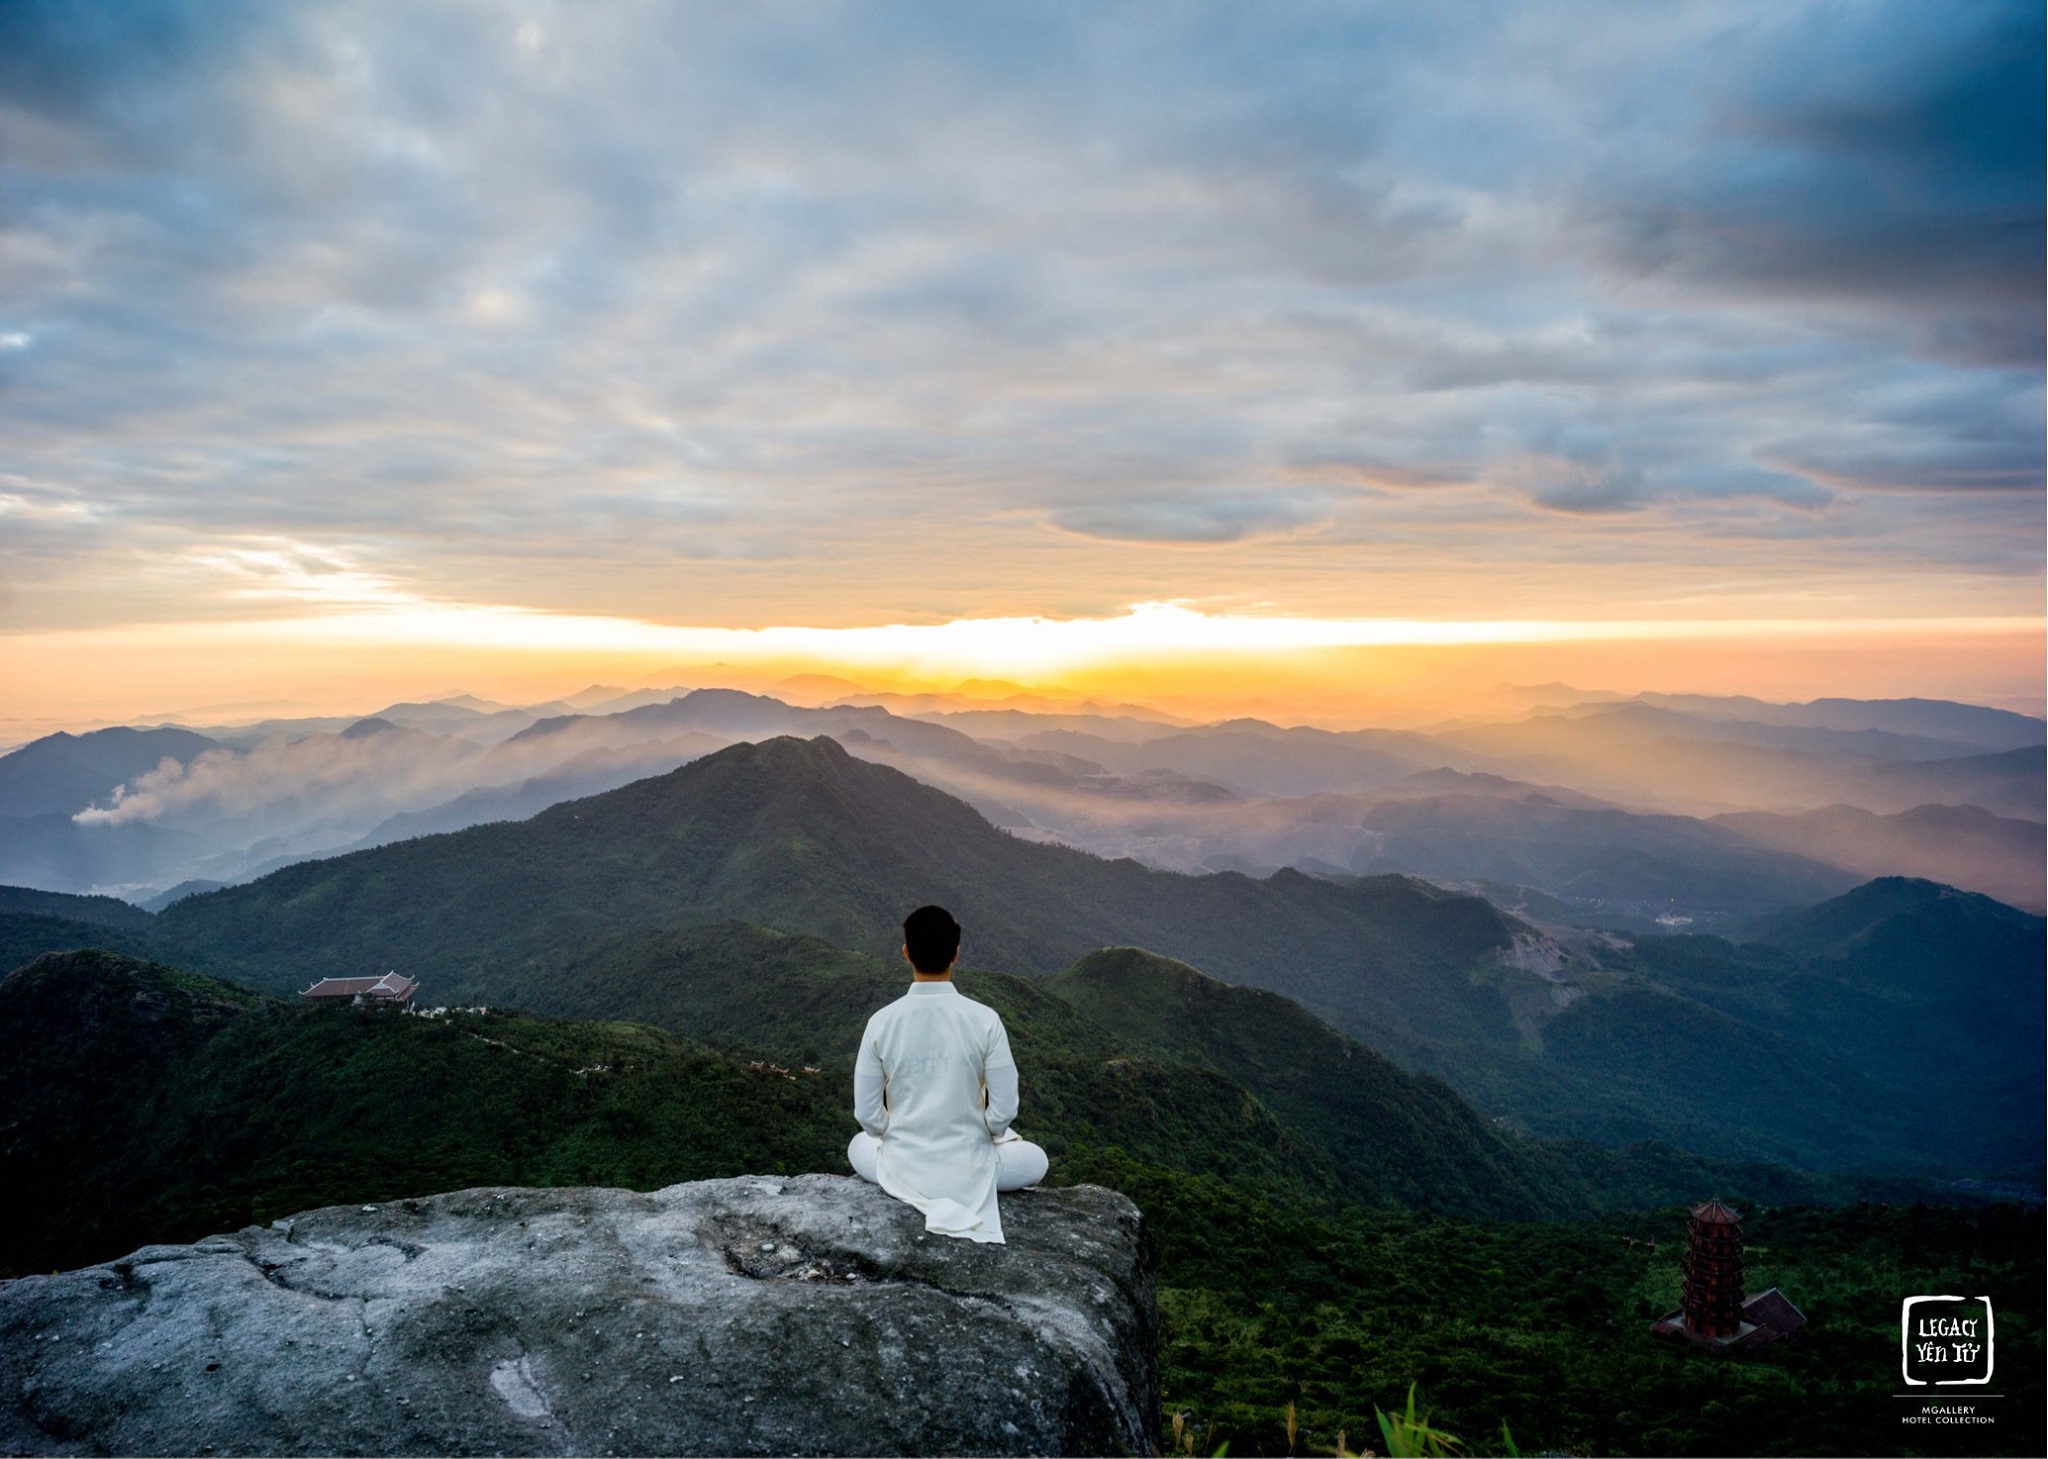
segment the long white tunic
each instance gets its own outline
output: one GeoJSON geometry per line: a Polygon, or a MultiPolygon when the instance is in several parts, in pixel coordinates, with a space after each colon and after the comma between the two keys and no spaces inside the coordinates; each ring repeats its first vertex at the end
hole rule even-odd
{"type": "Polygon", "coordinates": [[[996,1194],[997,1162],[994,1142],[1005,1136],[1017,1110],[1017,1077],[1004,1026],[996,1010],[961,995],[950,981],[913,983],[904,995],[870,1017],[854,1067],[855,1114],[862,1128],[879,1142],[878,1184],[889,1194],[916,1207],[925,1215],[927,1230],[980,1242],[1004,1242],[996,1194]]]}

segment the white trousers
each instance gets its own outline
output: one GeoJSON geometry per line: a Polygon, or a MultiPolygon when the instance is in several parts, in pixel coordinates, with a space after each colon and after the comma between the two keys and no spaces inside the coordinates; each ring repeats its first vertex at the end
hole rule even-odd
{"type": "MultiPolygon", "coordinates": [[[[1015,1191],[1038,1183],[1048,1172],[1048,1157],[1041,1147],[1019,1137],[996,1143],[997,1165],[997,1191],[1002,1192],[1015,1191]]],[[[854,1134],[846,1154],[856,1173],[870,1183],[878,1183],[877,1169],[878,1141],[863,1130],[854,1134]]]]}

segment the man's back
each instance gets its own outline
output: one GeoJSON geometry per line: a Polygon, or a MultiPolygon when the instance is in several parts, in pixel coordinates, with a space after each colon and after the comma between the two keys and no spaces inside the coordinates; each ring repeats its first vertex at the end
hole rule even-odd
{"type": "Polygon", "coordinates": [[[849,1141],[848,1158],[856,1173],[925,1213],[927,1230],[976,1242],[1003,1242],[997,1191],[1022,1189],[1040,1181],[1049,1170],[1045,1152],[1010,1129],[1018,1108],[1018,1078],[1002,1019],[992,1008],[961,996],[950,982],[962,939],[959,924],[943,907],[927,904],[905,917],[903,955],[914,971],[910,990],[872,1016],[862,1037],[854,1075],[855,1116],[862,1129],[849,1141]]]}
{"type": "Polygon", "coordinates": [[[907,993],[872,1016],[862,1047],[872,1050],[886,1077],[891,1135],[915,1133],[920,1139],[986,1143],[1008,1123],[991,1128],[981,1104],[987,1070],[993,1065],[1013,1067],[1004,1026],[994,1009],[960,994],[951,982],[913,983],[907,993]]]}
{"type": "Polygon", "coordinates": [[[1002,1019],[992,1008],[961,996],[950,981],[913,983],[905,994],[872,1016],[862,1039],[855,1072],[856,1114],[865,1132],[879,1141],[878,1184],[925,1212],[930,1228],[982,1241],[1003,1240],[996,1203],[996,1140],[1005,1136],[1016,1111],[1016,1073],[1002,1019]]]}

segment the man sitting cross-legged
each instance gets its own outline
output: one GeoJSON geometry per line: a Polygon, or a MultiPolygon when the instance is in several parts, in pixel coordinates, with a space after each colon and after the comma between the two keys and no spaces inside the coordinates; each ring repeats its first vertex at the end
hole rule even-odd
{"type": "Polygon", "coordinates": [[[925,1214],[927,1230],[979,1242],[1004,1242],[995,1193],[1032,1186],[1048,1172],[1047,1154],[1009,1128],[1018,1108],[1017,1073],[1001,1018],[992,1008],[962,996],[950,981],[960,942],[960,926],[944,908],[924,905],[905,919],[903,953],[914,971],[910,989],[870,1018],[861,1042],[854,1075],[855,1113],[861,1129],[848,1146],[848,1157],[857,1173],[925,1214]]]}

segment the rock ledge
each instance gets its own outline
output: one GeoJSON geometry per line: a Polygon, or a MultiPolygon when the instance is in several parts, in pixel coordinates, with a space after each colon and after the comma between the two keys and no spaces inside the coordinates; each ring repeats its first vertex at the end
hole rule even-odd
{"type": "Polygon", "coordinates": [[[479,1189],[373,1206],[327,1208],[187,1246],[151,1246],[103,1266],[0,1283],[0,1450],[41,1454],[1100,1454],[1152,1452],[1158,1409],[1154,1291],[1136,1206],[1096,1186],[1038,1190],[1003,1196],[1006,1247],[928,1237],[917,1214],[857,1179],[808,1175],[692,1182],[646,1194],[610,1189],[479,1189]]]}

